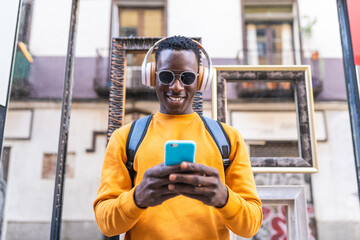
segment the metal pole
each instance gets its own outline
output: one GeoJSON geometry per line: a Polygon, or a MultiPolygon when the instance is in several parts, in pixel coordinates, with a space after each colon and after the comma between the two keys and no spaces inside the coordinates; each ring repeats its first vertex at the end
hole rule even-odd
{"type": "Polygon", "coordinates": [[[359,202],[360,200],[360,136],[360,107],[359,88],[357,80],[356,71],[354,60],[352,44],[350,30],[347,4],[346,0],[337,0],[338,15],[340,27],[341,43],[342,43],[343,59],[344,68],[346,84],[347,96],[349,110],[353,144],[354,151],[356,172],[358,188],[359,202]]]}
{"type": "Polygon", "coordinates": [[[69,34],[67,54],[65,75],[63,93],[62,105],[61,120],[59,142],[57,159],[56,176],[54,190],[53,208],[50,238],[52,240],[59,240],[61,235],[62,209],[65,171],[68,137],[72,96],[72,92],[75,56],[75,48],[78,13],[78,6],[79,0],[73,0],[72,5],[70,25],[69,34]]]}

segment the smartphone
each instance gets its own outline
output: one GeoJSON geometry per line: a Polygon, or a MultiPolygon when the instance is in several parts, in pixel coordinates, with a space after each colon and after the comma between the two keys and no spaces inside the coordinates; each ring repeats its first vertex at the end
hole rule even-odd
{"type": "Polygon", "coordinates": [[[165,166],[174,165],[180,164],[181,162],[186,161],[191,162],[195,162],[195,156],[196,144],[194,141],[190,140],[168,140],[165,144],[165,166]]]}

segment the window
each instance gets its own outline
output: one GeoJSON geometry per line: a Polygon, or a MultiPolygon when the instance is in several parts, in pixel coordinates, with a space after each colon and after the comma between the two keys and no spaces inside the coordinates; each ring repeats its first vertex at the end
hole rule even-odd
{"type": "MultiPolygon", "coordinates": [[[[43,162],[41,176],[42,179],[54,179],[56,174],[57,157],[57,153],[44,153],[43,158],[43,162]]],[[[67,154],[65,170],[66,174],[66,178],[74,178],[74,174],[75,170],[74,168],[75,154],[74,152],[68,152],[67,154]]]]}
{"type": "Polygon", "coordinates": [[[128,9],[120,8],[119,11],[120,36],[125,37],[127,36],[154,37],[164,36],[163,29],[163,9],[159,8],[152,9],[140,8],[132,8],[128,9]]]}
{"type": "MultiPolygon", "coordinates": [[[[245,33],[244,44],[245,62],[250,65],[294,65],[296,56],[300,55],[300,52],[295,52],[294,31],[294,26],[296,22],[296,18],[294,12],[293,0],[286,0],[278,1],[270,0],[266,1],[262,0],[244,0],[243,7],[243,25],[245,33]]],[[[288,82],[279,83],[269,82],[264,86],[259,86],[253,83],[242,83],[238,86],[240,96],[242,92],[255,97],[259,94],[266,97],[276,97],[280,96],[285,97],[292,96],[292,85],[288,82]]]]}
{"type": "MultiPolygon", "coordinates": [[[[130,2],[126,2],[120,1],[118,7],[119,29],[119,37],[162,37],[166,36],[166,32],[165,1],[161,0],[153,0],[148,2],[140,2],[136,1],[130,2]]],[[[156,99],[155,91],[142,85],[141,76],[141,65],[144,59],[146,52],[129,52],[126,56],[126,86],[127,90],[126,93],[127,97],[134,99],[156,99]]],[[[154,53],[149,57],[148,61],[155,61],[154,53]]]]}
{"type": "Polygon", "coordinates": [[[282,53],[281,24],[260,24],[256,26],[257,47],[258,51],[258,59],[260,65],[274,65],[272,64],[281,65],[282,63],[282,58],[281,53],[282,53]]]}
{"type": "MultiPolygon", "coordinates": [[[[120,30],[119,28],[120,37],[160,37],[165,36],[164,29],[164,8],[127,8],[119,7],[119,22],[120,30]]],[[[140,66],[144,58],[145,54],[129,54],[127,57],[127,66],[140,66]]]]}
{"type": "Polygon", "coordinates": [[[255,65],[291,65],[295,63],[294,45],[293,38],[293,8],[291,2],[280,5],[276,5],[270,1],[266,2],[269,6],[260,5],[255,1],[245,1],[244,11],[246,38],[245,54],[248,64],[255,65]]]}

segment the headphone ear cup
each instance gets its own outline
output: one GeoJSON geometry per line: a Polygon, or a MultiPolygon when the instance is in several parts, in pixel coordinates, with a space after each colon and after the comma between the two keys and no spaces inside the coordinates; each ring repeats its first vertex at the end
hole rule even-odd
{"type": "Polygon", "coordinates": [[[204,68],[203,66],[199,66],[199,72],[197,86],[197,90],[201,90],[202,85],[204,77],[204,68]]]}
{"type": "Polygon", "coordinates": [[[145,77],[143,80],[143,84],[149,87],[154,87],[155,85],[156,76],[155,75],[156,67],[156,63],[154,62],[149,62],[146,64],[145,77]]]}
{"type": "Polygon", "coordinates": [[[199,74],[198,79],[197,90],[205,90],[209,89],[211,81],[211,79],[208,79],[208,68],[201,66],[199,66],[199,74]]]}
{"type": "Polygon", "coordinates": [[[148,63],[150,64],[150,85],[151,87],[155,87],[156,85],[156,64],[157,63],[153,62],[148,63]]]}

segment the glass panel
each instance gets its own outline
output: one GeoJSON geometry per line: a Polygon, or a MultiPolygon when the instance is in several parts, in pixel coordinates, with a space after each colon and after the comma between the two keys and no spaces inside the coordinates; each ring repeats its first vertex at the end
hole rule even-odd
{"type": "Polygon", "coordinates": [[[120,19],[121,27],[138,27],[139,22],[138,19],[138,14],[139,16],[138,10],[121,10],[120,19]]]}
{"type": "MultiPolygon", "coordinates": [[[[256,24],[256,42],[259,64],[262,65],[279,65],[283,64],[282,59],[284,49],[283,48],[282,24],[256,24]]],[[[292,48],[290,51],[293,52],[292,48]]],[[[288,51],[290,50],[285,50],[288,51]]]]}
{"type": "Polygon", "coordinates": [[[269,26],[271,33],[272,51],[272,59],[271,64],[280,65],[282,64],[282,50],[283,52],[282,45],[282,30],[281,25],[277,25],[279,24],[275,25],[271,25],[269,26]]]}
{"type": "Polygon", "coordinates": [[[126,9],[120,11],[120,17],[119,15],[120,21],[120,36],[138,36],[139,20],[139,12],[136,10],[130,10],[126,9]]]}
{"type": "Polygon", "coordinates": [[[163,11],[161,10],[145,10],[144,13],[144,36],[149,37],[159,37],[163,35],[162,33],[163,25],[162,26],[163,18],[162,20],[163,11]]]}
{"type": "Polygon", "coordinates": [[[267,35],[266,32],[266,25],[257,25],[256,28],[256,33],[257,47],[259,60],[259,64],[262,65],[269,64],[268,57],[267,35]]]}
{"type": "Polygon", "coordinates": [[[156,37],[163,36],[163,9],[144,9],[119,9],[120,32],[120,36],[129,36],[150,37],[156,37]]]}

